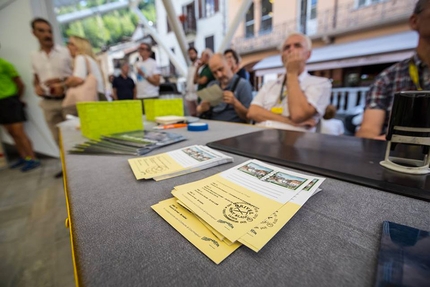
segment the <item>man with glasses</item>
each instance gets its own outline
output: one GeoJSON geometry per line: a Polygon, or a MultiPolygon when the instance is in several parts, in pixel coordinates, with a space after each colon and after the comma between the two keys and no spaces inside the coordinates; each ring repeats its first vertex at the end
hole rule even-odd
{"type": "Polygon", "coordinates": [[[309,37],[300,33],[292,33],[284,42],[281,48],[281,55],[282,61],[286,70],[284,75],[280,77],[275,81],[270,81],[263,86],[252,102],[247,115],[249,119],[254,120],[257,125],[280,129],[304,131],[316,131],[315,126],[324,114],[325,110],[329,103],[331,91],[331,84],[329,80],[321,77],[311,76],[306,70],[305,66],[306,62],[311,56],[311,41],[309,37]]]}
{"type": "Polygon", "coordinates": [[[209,67],[216,80],[209,83],[208,86],[217,85],[223,90],[223,102],[213,107],[211,107],[209,102],[202,101],[197,108],[197,113],[200,114],[209,112],[208,119],[214,120],[234,122],[245,123],[247,122],[247,114],[248,108],[252,100],[252,88],[248,81],[233,73],[224,55],[220,54],[214,54],[209,61],[209,67]]]}
{"type": "Polygon", "coordinates": [[[404,60],[384,70],[375,80],[366,97],[366,105],[362,123],[360,128],[355,135],[359,137],[385,140],[385,131],[388,123],[395,93],[403,91],[430,90],[430,0],[419,0],[416,4],[414,11],[409,20],[410,27],[419,33],[419,41],[415,52],[412,57],[404,60]]]}
{"type": "Polygon", "coordinates": [[[150,57],[152,53],[151,45],[148,43],[141,43],[138,49],[138,51],[141,57],[141,60],[137,61],[135,65],[136,71],[137,98],[151,98],[159,96],[160,72],[156,64],[156,61],[150,57]]]}

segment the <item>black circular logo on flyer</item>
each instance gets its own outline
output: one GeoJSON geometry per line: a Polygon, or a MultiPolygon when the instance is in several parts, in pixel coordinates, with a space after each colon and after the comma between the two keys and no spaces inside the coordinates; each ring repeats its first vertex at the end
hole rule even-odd
{"type": "Polygon", "coordinates": [[[248,203],[244,202],[238,202],[236,203],[232,203],[228,205],[224,208],[223,213],[224,217],[231,221],[238,223],[244,223],[253,222],[258,216],[258,208],[248,203]]]}

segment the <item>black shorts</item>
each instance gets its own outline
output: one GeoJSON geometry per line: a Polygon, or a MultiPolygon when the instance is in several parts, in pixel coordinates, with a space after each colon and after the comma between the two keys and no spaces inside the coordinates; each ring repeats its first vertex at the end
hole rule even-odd
{"type": "Polygon", "coordinates": [[[9,97],[2,99],[0,99],[0,124],[4,125],[5,124],[10,124],[22,122],[26,121],[26,118],[23,103],[20,101],[18,96],[11,96],[13,97],[9,97]]]}

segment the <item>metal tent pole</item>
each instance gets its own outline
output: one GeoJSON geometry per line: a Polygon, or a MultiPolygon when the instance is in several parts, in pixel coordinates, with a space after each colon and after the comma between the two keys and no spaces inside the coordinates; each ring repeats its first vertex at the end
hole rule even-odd
{"type": "Polygon", "coordinates": [[[175,12],[174,7],[171,0],[162,0],[165,10],[166,10],[169,22],[173,31],[174,32],[187,65],[191,64],[190,63],[188,57],[188,46],[185,34],[182,25],[181,25],[177,16],[175,12]]]}
{"type": "Polygon", "coordinates": [[[230,26],[229,27],[227,32],[222,42],[217,51],[221,53],[229,46],[234,35],[241,21],[242,21],[246,14],[253,1],[254,0],[243,0],[243,1],[236,14],[234,18],[230,17],[228,18],[233,19],[234,19],[230,26]]]}

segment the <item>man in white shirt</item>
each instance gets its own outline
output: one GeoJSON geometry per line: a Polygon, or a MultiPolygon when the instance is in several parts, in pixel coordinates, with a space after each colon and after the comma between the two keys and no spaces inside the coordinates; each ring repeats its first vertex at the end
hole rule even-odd
{"type": "Polygon", "coordinates": [[[284,42],[281,48],[281,58],[286,70],[286,74],[275,81],[271,81],[263,85],[263,86],[252,102],[247,115],[249,119],[254,120],[258,125],[280,129],[303,131],[315,131],[315,126],[323,114],[330,100],[331,84],[328,79],[319,77],[312,76],[306,71],[305,66],[306,62],[311,56],[311,39],[302,33],[292,33],[284,42]]]}
{"type": "Polygon", "coordinates": [[[151,98],[159,96],[160,72],[158,68],[154,59],[150,58],[152,52],[151,45],[147,43],[141,43],[138,49],[141,59],[135,65],[137,74],[136,77],[137,94],[137,98],[151,98]]]}
{"type": "Polygon", "coordinates": [[[35,93],[42,98],[39,104],[43,110],[46,121],[56,142],[59,143],[59,136],[57,124],[65,120],[62,113],[62,101],[64,98],[64,89],[59,86],[55,88],[49,88],[50,85],[63,82],[66,78],[72,75],[72,59],[68,49],[54,44],[53,39],[53,35],[50,23],[46,20],[41,18],[36,18],[31,23],[33,34],[38,40],[41,48],[37,51],[32,52],[31,57],[34,79],[33,84],[35,93]]]}
{"type": "Polygon", "coordinates": [[[193,47],[188,48],[188,55],[191,62],[191,64],[188,68],[187,78],[186,83],[186,93],[185,98],[187,105],[188,113],[192,116],[196,116],[197,100],[198,98],[196,93],[197,91],[197,86],[194,82],[194,77],[196,72],[197,66],[197,59],[198,54],[197,50],[193,47]]]}

